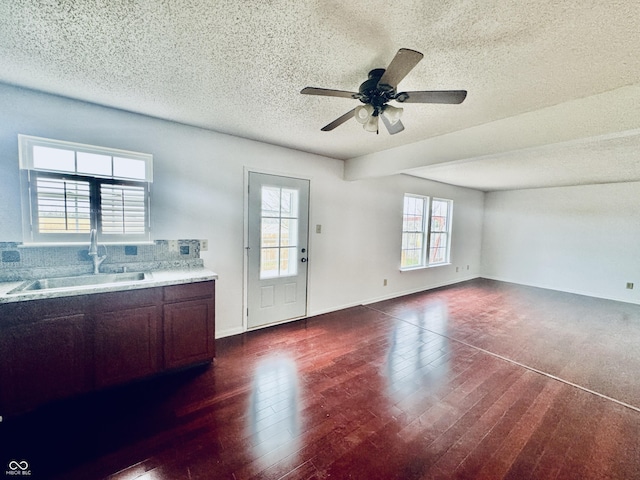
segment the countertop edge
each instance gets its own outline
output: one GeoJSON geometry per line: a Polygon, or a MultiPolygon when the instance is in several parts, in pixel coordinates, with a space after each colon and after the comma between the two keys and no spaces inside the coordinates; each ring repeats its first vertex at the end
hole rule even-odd
{"type": "Polygon", "coordinates": [[[157,270],[150,271],[152,279],[133,282],[125,282],[77,287],[45,290],[13,294],[8,293],[22,284],[25,281],[0,282],[0,304],[37,300],[96,294],[101,293],[133,290],[216,280],[219,276],[210,270],[204,269],[189,269],[183,270],[179,269],[157,270]]]}

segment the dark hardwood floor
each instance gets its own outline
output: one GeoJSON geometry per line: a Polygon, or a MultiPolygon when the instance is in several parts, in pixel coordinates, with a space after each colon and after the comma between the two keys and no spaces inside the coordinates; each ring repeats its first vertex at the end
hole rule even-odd
{"type": "Polygon", "coordinates": [[[10,460],[30,462],[31,478],[146,480],[217,479],[531,479],[640,479],[640,306],[490,281],[478,280],[218,340],[216,364],[52,405],[16,419],[0,422],[2,475],[10,460]]]}

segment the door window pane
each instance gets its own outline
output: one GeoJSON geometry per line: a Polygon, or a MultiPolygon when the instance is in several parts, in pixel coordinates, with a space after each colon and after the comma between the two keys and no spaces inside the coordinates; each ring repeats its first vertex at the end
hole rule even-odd
{"type": "Polygon", "coordinates": [[[298,191],[296,190],[283,188],[281,195],[281,216],[285,217],[298,218],[298,191]]]}
{"type": "Polygon", "coordinates": [[[276,218],[262,218],[261,225],[261,244],[262,248],[269,247],[280,247],[280,220],[276,218]]]}
{"type": "Polygon", "coordinates": [[[274,187],[262,186],[262,216],[265,217],[280,217],[280,188],[274,187]]]}
{"type": "Polygon", "coordinates": [[[288,246],[292,247],[297,246],[298,232],[298,219],[281,219],[281,234],[280,238],[281,246],[288,246]]]}
{"type": "Polygon", "coordinates": [[[260,279],[283,276],[297,275],[297,256],[299,223],[298,219],[299,209],[299,190],[270,186],[263,186],[261,193],[261,265],[260,279]]]}
{"type": "Polygon", "coordinates": [[[280,276],[289,276],[297,274],[297,255],[296,248],[281,248],[280,251],[280,276]]]}
{"type": "Polygon", "coordinates": [[[274,278],[279,276],[279,267],[280,261],[279,256],[280,248],[261,248],[261,257],[260,276],[262,279],[267,278],[274,278]]]}

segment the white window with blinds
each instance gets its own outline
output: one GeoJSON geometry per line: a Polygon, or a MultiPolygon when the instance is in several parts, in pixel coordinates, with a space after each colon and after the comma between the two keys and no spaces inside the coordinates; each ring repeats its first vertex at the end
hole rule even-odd
{"type": "Polygon", "coordinates": [[[150,241],[150,194],[152,179],[152,155],[23,135],[19,135],[21,180],[23,189],[23,226],[25,243],[53,243],[86,242],[91,228],[97,228],[101,242],[109,243],[150,241]]]}
{"type": "Polygon", "coordinates": [[[407,270],[447,264],[450,262],[451,233],[451,224],[453,203],[451,200],[408,194],[404,195],[401,258],[401,270],[407,270]]]}

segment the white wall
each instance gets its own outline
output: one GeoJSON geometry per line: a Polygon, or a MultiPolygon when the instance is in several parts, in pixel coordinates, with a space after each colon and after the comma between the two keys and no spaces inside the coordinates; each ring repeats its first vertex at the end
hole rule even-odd
{"type": "Polygon", "coordinates": [[[482,277],[640,304],[640,182],[486,193],[482,256],[482,277]],[[626,282],[634,282],[635,290],[626,289],[626,282]]]}
{"type": "Polygon", "coordinates": [[[154,181],[152,193],[152,231],[155,239],[197,238],[209,240],[209,251],[201,253],[207,267],[218,273],[216,315],[217,337],[243,331],[244,181],[245,168],[311,179],[309,266],[309,315],[477,277],[480,269],[483,193],[404,176],[354,182],[343,181],[343,162],[336,160],[165,121],[0,84],[0,241],[22,241],[21,232],[17,137],[18,133],[151,153],[154,157],[154,181]],[[399,272],[402,202],[403,192],[440,196],[454,200],[452,265],[403,273],[399,272]],[[315,234],[315,224],[322,224],[322,234],[315,234]],[[388,286],[383,287],[383,278],[388,278],[388,286]]]}

